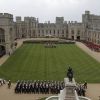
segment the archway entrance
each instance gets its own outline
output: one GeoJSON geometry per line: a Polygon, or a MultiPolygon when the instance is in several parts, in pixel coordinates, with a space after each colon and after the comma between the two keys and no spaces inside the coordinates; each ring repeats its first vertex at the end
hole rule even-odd
{"type": "Polygon", "coordinates": [[[2,45],[5,44],[5,33],[4,29],[0,28],[0,56],[1,58],[4,54],[5,56],[6,51],[5,46],[2,45]]]}
{"type": "Polygon", "coordinates": [[[80,40],[80,36],[77,36],[77,40],[80,40]]]}
{"type": "Polygon", "coordinates": [[[1,57],[6,54],[6,51],[5,46],[0,45],[0,57],[1,57]]]}
{"type": "Polygon", "coordinates": [[[72,36],[72,40],[74,40],[74,36],[72,36]]]}

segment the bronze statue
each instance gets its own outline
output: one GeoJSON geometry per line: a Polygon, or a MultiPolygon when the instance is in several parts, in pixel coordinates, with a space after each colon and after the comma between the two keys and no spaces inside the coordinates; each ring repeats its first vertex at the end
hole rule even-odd
{"type": "Polygon", "coordinates": [[[67,76],[69,80],[69,82],[72,82],[73,76],[73,71],[71,67],[69,67],[67,72],[67,76]]]}

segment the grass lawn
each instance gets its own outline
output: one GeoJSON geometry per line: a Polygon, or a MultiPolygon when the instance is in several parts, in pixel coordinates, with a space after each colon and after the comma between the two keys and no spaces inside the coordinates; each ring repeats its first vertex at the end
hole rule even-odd
{"type": "Polygon", "coordinates": [[[19,48],[0,68],[0,77],[14,81],[12,82],[19,80],[63,80],[66,75],[66,71],[69,65],[73,68],[74,72],[74,76],[77,82],[84,82],[85,80],[88,82],[92,83],[96,83],[100,82],[100,63],[98,62],[88,55],[75,45],[73,44],[59,44],[58,43],[57,48],[45,48],[43,44],[23,44],[22,47],[19,48]]]}

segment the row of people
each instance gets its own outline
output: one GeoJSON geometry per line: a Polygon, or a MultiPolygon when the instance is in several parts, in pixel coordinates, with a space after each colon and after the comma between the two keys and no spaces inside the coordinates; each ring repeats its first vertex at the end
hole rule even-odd
{"type": "Polygon", "coordinates": [[[11,80],[7,81],[3,79],[0,79],[0,86],[2,86],[7,83],[8,85],[9,90],[11,86],[11,81],[9,81],[11,80]]]}
{"type": "Polygon", "coordinates": [[[1,86],[6,83],[6,80],[2,79],[0,79],[0,86],[1,86]]]}
{"type": "Polygon", "coordinates": [[[47,94],[56,94],[60,93],[60,89],[61,91],[64,87],[64,82],[62,81],[46,81],[40,80],[42,81],[39,80],[37,81],[18,81],[16,86],[15,89],[15,93],[29,93],[40,94],[38,93],[47,94]]]}
{"type": "Polygon", "coordinates": [[[95,52],[100,52],[100,45],[97,45],[91,42],[85,41],[82,42],[86,45],[86,46],[92,50],[97,51],[95,52]]]}
{"type": "Polygon", "coordinates": [[[52,43],[46,43],[45,46],[47,48],[56,48],[56,44],[52,43]]]}

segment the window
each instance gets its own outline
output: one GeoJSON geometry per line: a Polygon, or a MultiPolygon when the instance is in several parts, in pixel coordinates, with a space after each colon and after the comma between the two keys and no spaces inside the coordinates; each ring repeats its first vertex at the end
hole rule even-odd
{"type": "Polygon", "coordinates": [[[35,30],[33,30],[33,34],[35,34],[35,30]]]}
{"type": "Polygon", "coordinates": [[[5,37],[4,30],[2,29],[0,29],[0,43],[5,42],[5,37]]]}
{"type": "Polygon", "coordinates": [[[62,34],[64,34],[64,30],[62,30],[62,34]]]}
{"type": "Polygon", "coordinates": [[[48,33],[48,30],[46,30],[46,33],[48,33]]]}
{"type": "Polygon", "coordinates": [[[54,29],[54,33],[55,35],[55,31],[54,29]]]}
{"type": "Polygon", "coordinates": [[[38,30],[38,33],[40,33],[40,30],[38,30]]]}
{"type": "Polygon", "coordinates": [[[42,30],[42,33],[44,33],[44,30],[42,30]]]}
{"type": "Polygon", "coordinates": [[[58,29],[58,33],[59,35],[59,31],[58,29]]]}
{"type": "Polygon", "coordinates": [[[66,34],[68,34],[68,30],[66,30],[66,34]]]}
{"type": "Polygon", "coordinates": [[[80,30],[78,30],[77,32],[78,36],[80,34],[80,30]]]}
{"type": "Polygon", "coordinates": [[[50,29],[50,33],[51,35],[51,31],[50,29]]]}

